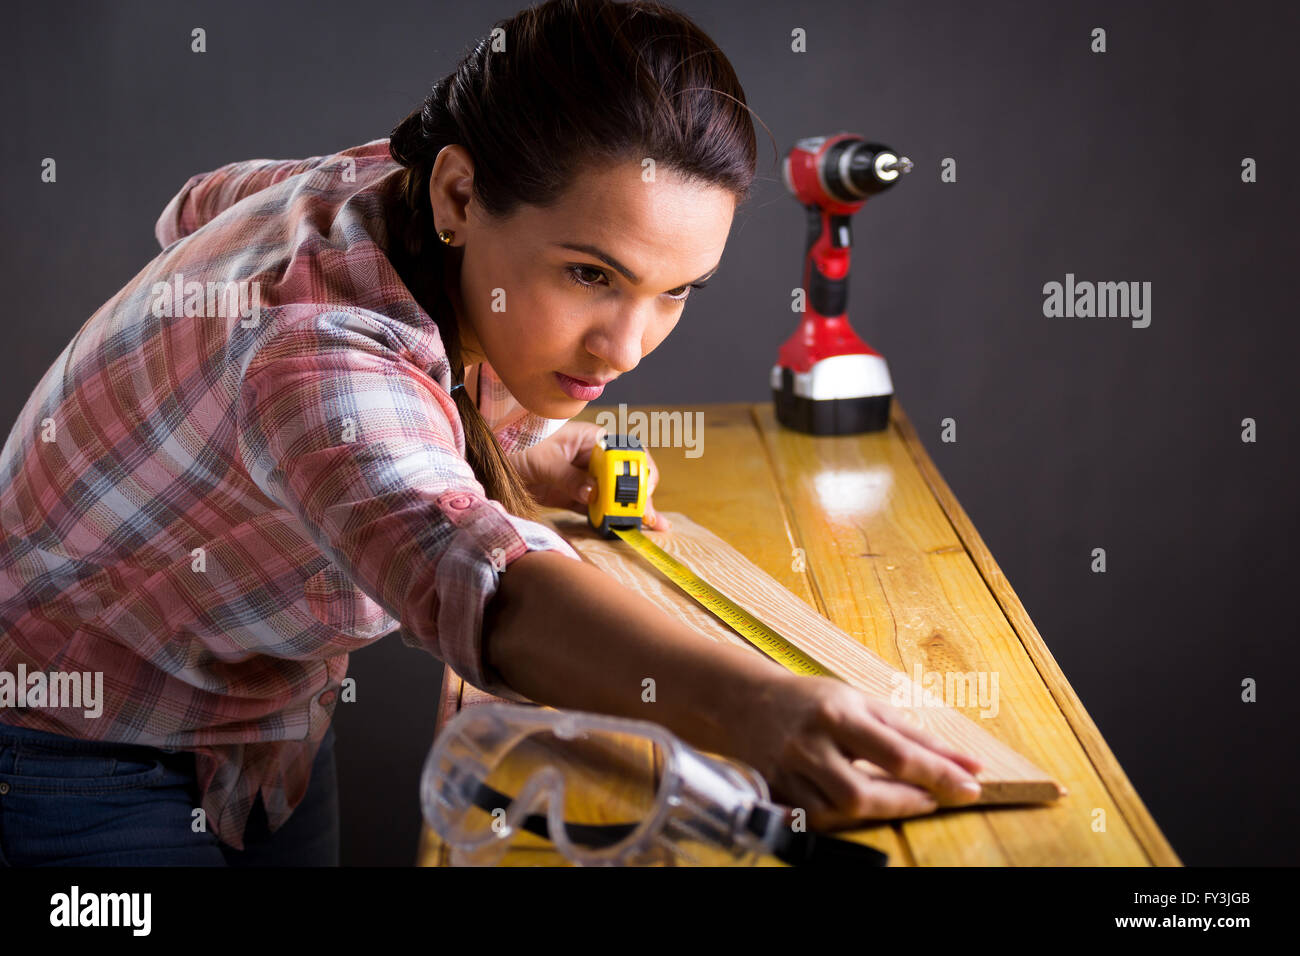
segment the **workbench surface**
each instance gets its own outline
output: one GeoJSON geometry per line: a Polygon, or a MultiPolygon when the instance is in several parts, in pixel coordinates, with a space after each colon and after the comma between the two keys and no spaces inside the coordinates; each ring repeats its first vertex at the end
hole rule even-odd
{"type": "MultiPolygon", "coordinates": [[[[1052,776],[1069,794],[1050,805],[951,810],[837,833],[889,853],[890,865],[1181,865],[974,528],[924,449],[896,398],[887,431],[857,436],[816,437],[793,432],[777,424],[771,403],[625,409],[629,423],[639,411],[702,416],[702,437],[686,430],[687,447],[648,447],[662,473],[652,501],[658,510],[683,513],[729,542],[809,605],[907,675],[982,671],[999,676],[997,715],[982,718],[977,700],[959,710],[1052,776]]],[[[462,707],[495,699],[468,685],[448,667],[436,732],[462,707]]],[[[562,857],[526,833],[501,865],[566,865],[562,857]]],[[[426,825],[416,859],[422,865],[448,865],[449,852],[426,825]]],[[[576,418],[587,422],[617,409],[592,405],[576,418]]]]}

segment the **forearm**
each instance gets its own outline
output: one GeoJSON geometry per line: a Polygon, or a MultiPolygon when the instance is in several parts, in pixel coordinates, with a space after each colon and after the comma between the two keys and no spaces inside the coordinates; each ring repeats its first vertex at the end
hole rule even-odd
{"type": "Polygon", "coordinates": [[[780,671],[773,664],[747,649],[715,643],[687,628],[644,597],[621,587],[598,568],[551,551],[533,551],[518,558],[507,567],[484,618],[484,639],[486,659],[511,688],[537,702],[548,706],[654,720],[698,748],[726,754],[734,744],[741,712],[780,671]],[[654,679],[654,702],[642,700],[645,678],[654,679]]]}

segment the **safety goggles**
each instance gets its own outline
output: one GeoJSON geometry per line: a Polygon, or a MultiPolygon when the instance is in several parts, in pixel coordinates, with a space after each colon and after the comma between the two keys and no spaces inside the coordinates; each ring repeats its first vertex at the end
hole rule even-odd
{"type": "Polygon", "coordinates": [[[683,743],[665,728],[652,722],[518,704],[489,702],[463,710],[442,730],[425,763],[421,784],[422,811],[429,824],[451,850],[453,865],[495,866],[512,845],[550,846],[580,866],[753,866],[769,855],[792,865],[823,864],[885,865],[888,856],[870,847],[791,827],[789,810],[771,801],[764,777],[742,763],[705,754],[683,743]]]}

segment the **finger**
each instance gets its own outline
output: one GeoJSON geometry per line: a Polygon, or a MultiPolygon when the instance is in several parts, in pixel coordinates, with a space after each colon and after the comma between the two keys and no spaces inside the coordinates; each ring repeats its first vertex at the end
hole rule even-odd
{"type": "Polygon", "coordinates": [[[980,786],[973,776],[959,765],[909,738],[882,721],[864,706],[861,719],[853,719],[834,725],[833,732],[836,740],[847,753],[865,758],[902,781],[918,785],[933,793],[941,802],[960,804],[973,802],[980,796],[980,786]]]}
{"type": "Polygon", "coordinates": [[[832,806],[835,825],[846,824],[865,819],[892,819],[932,812],[938,808],[938,801],[924,789],[898,781],[875,778],[851,764],[829,738],[821,737],[808,750],[791,753],[792,768],[811,779],[828,798],[832,806]]]}
{"type": "MultiPolygon", "coordinates": [[[[589,516],[590,512],[590,501],[579,488],[579,491],[573,496],[573,500],[569,500],[558,504],[562,507],[566,507],[571,512],[585,516],[589,516]]],[[[592,484],[590,494],[594,496],[599,495],[599,489],[592,484]]]]}
{"type": "Polygon", "coordinates": [[[589,473],[575,468],[568,477],[567,482],[574,504],[579,506],[586,507],[596,492],[596,488],[594,480],[589,473]]]}
{"type": "Polygon", "coordinates": [[[972,756],[952,749],[944,742],[932,734],[910,722],[906,711],[889,704],[877,704],[873,703],[868,706],[878,718],[908,738],[952,760],[957,762],[972,773],[976,773],[983,769],[983,764],[972,756]]]}
{"type": "Polygon", "coordinates": [[[769,782],[773,799],[791,809],[803,811],[807,824],[814,829],[826,826],[834,821],[833,809],[827,796],[815,783],[802,774],[784,769],[775,774],[769,782]]]}
{"type": "Polygon", "coordinates": [[[648,499],[644,519],[644,523],[649,527],[655,530],[666,531],[671,529],[671,522],[662,514],[656,511],[648,499]]]}
{"type": "Polygon", "coordinates": [[[607,430],[603,427],[591,425],[590,423],[580,423],[570,422],[569,425],[575,425],[584,426],[579,433],[579,444],[575,453],[571,457],[571,463],[575,466],[584,470],[589,468],[591,456],[595,447],[603,436],[607,435],[607,430]]]}
{"type": "Polygon", "coordinates": [[[561,477],[552,480],[552,486],[564,505],[586,505],[595,488],[595,480],[587,471],[569,466],[565,469],[561,477]]]}
{"type": "Polygon", "coordinates": [[[895,780],[877,779],[866,777],[865,791],[858,820],[893,820],[929,814],[938,810],[938,802],[931,793],[914,785],[895,780]]]}
{"type": "Polygon", "coordinates": [[[583,470],[589,470],[591,458],[593,453],[594,445],[579,447],[571,457],[570,461],[572,465],[583,470]]]}

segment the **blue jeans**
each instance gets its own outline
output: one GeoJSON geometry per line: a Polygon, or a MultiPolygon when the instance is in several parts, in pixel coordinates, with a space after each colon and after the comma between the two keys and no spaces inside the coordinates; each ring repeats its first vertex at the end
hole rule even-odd
{"type": "Polygon", "coordinates": [[[146,746],[82,740],[0,723],[0,866],[339,866],[339,815],[333,727],[328,728],[313,766],[308,791],[281,829],[270,834],[260,793],[250,813],[242,852],[225,845],[211,832],[192,832],[193,811],[200,806],[193,751],[167,751],[146,746]]]}

